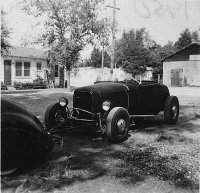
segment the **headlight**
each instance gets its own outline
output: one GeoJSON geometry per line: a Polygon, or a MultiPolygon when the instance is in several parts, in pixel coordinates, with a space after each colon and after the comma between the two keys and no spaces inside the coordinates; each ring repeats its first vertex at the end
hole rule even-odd
{"type": "Polygon", "coordinates": [[[104,101],[102,105],[103,110],[108,111],[110,109],[111,103],[110,101],[104,101]]]}
{"type": "Polygon", "coordinates": [[[62,106],[63,107],[68,105],[68,100],[66,98],[62,97],[59,99],[59,103],[61,107],[62,106]]]}

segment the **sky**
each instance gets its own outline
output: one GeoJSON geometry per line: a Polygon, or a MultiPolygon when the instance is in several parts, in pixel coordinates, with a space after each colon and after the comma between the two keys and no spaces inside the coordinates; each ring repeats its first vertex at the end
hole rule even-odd
{"type": "MultiPolygon", "coordinates": [[[[131,29],[137,29],[145,27],[149,33],[152,39],[156,41],[159,44],[163,45],[170,41],[177,41],[180,34],[185,28],[189,28],[190,31],[194,31],[198,30],[200,34],[200,0],[116,0],[117,8],[121,9],[116,11],[116,20],[118,24],[116,37],[120,38],[123,31],[127,31],[131,29]]],[[[33,16],[29,16],[24,13],[21,9],[21,5],[19,4],[20,0],[4,0],[1,4],[2,8],[7,12],[6,19],[8,25],[12,30],[11,38],[10,41],[12,45],[16,45],[20,46],[21,42],[25,39],[31,39],[42,31],[40,26],[35,27],[37,20],[33,16]]],[[[113,9],[108,7],[103,11],[102,15],[107,17],[112,18],[113,9]]],[[[113,0],[105,0],[105,5],[113,6],[113,0]]],[[[86,55],[90,52],[86,50],[85,53],[86,55]]]]}

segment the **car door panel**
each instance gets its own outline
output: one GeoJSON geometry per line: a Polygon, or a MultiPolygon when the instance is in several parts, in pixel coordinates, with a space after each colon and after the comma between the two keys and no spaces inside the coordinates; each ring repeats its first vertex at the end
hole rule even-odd
{"type": "Polygon", "coordinates": [[[141,84],[139,88],[140,102],[140,114],[143,115],[153,115],[158,113],[160,108],[160,103],[161,103],[160,99],[160,95],[159,88],[158,84],[151,84],[143,85],[141,84]]]}

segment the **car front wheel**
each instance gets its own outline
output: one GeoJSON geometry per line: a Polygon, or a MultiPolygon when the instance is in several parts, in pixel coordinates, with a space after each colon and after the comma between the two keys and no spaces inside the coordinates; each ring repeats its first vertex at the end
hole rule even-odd
{"type": "Polygon", "coordinates": [[[119,143],[124,141],[128,138],[129,124],[130,124],[129,115],[126,109],[125,109],[121,107],[114,107],[109,113],[106,122],[106,128],[105,132],[106,136],[110,142],[115,143],[119,143]]]}
{"type": "Polygon", "coordinates": [[[164,112],[164,117],[167,124],[176,124],[179,114],[179,102],[177,97],[175,96],[169,96],[166,101],[165,103],[164,112]]]}
{"type": "Polygon", "coordinates": [[[66,119],[67,114],[66,109],[65,107],[61,107],[59,103],[55,103],[51,105],[47,108],[47,109],[45,113],[44,120],[46,129],[48,130],[46,131],[50,131],[50,130],[64,122],[66,119]]]}

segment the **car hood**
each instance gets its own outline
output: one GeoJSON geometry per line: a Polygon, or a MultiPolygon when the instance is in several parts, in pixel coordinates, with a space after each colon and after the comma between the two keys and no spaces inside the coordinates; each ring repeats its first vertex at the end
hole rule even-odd
{"type": "Polygon", "coordinates": [[[101,82],[103,83],[99,83],[92,85],[86,86],[76,89],[75,92],[89,92],[98,94],[102,95],[106,96],[104,95],[109,95],[110,93],[114,94],[115,93],[128,92],[129,88],[125,85],[120,83],[106,82],[101,82]]]}

